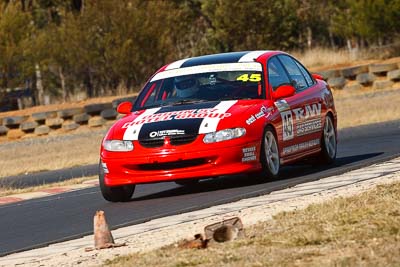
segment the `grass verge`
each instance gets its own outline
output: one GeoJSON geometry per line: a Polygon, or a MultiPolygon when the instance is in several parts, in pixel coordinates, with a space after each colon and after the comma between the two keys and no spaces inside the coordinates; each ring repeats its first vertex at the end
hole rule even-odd
{"type": "Polygon", "coordinates": [[[314,204],[303,210],[279,213],[271,220],[246,229],[246,237],[227,243],[213,243],[206,250],[188,249],[182,249],[173,245],[157,250],[146,253],[138,253],[127,256],[118,257],[104,264],[108,266],[230,266],[400,266],[400,183],[387,185],[381,185],[360,195],[346,198],[341,197],[322,204],[314,204]]]}

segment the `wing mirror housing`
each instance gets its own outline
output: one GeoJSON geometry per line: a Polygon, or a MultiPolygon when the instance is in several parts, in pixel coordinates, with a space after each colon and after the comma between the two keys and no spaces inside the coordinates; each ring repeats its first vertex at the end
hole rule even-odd
{"type": "Polygon", "coordinates": [[[324,78],[325,77],[321,75],[316,73],[313,73],[312,76],[314,79],[319,80],[327,80],[324,78]]]}
{"type": "Polygon", "coordinates": [[[280,85],[273,93],[272,91],[272,95],[275,100],[292,96],[295,94],[295,88],[291,85],[280,85]]]}
{"type": "Polygon", "coordinates": [[[120,103],[117,108],[117,112],[121,114],[129,114],[131,112],[132,108],[132,103],[127,101],[120,103]]]}

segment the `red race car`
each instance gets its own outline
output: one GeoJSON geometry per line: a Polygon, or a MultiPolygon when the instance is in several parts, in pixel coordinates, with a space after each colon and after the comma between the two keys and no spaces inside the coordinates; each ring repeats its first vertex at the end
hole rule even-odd
{"type": "Polygon", "coordinates": [[[163,67],[152,76],[139,94],[134,103],[126,102],[120,104],[117,108],[118,112],[126,115],[111,127],[102,142],[99,180],[102,194],[105,199],[112,202],[127,201],[132,197],[136,184],[166,181],[173,181],[181,185],[194,184],[200,179],[242,173],[257,173],[271,179],[277,178],[282,165],[290,163],[309,157],[317,157],[321,162],[330,163],[336,159],[337,140],[336,127],[337,117],[331,90],[319,75],[311,75],[303,65],[287,53],[276,51],[252,51],[215,54],[179,60],[163,67]]]}

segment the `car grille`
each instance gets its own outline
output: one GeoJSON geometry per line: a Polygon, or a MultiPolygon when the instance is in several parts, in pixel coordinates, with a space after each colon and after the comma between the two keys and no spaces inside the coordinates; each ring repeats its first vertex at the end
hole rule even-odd
{"type": "Polygon", "coordinates": [[[139,163],[138,168],[142,170],[167,170],[183,168],[198,166],[207,163],[206,159],[202,158],[199,159],[182,160],[178,161],[170,162],[158,163],[144,164],[140,164],[139,163]]]}
{"type": "MultiPolygon", "coordinates": [[[[193,134],[191,135],[185,134],[187,135],[183,135],[169,136],[170,140],[170,144],[176,146],[181,145],[188,144],[192,142],[197,138],[197,134],[193,134]]],[[[160,147],[164,145],[164,138],[152,138],[150,139],[140,139],[139,142],[143,147],[152,148],[156,147],[160,147]]]]}

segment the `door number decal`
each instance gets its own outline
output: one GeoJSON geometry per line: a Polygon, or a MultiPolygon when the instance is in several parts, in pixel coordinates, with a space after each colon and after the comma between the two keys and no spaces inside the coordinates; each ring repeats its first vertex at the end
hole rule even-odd
{"type": "Polygon", "coordinates": [[[283,139],[284,141],[288,140],[293,139],[294,135],[293,126],[293,119],[291,110],[284,112],[281,113],[281,114],[283,129],[283,139]]]}

